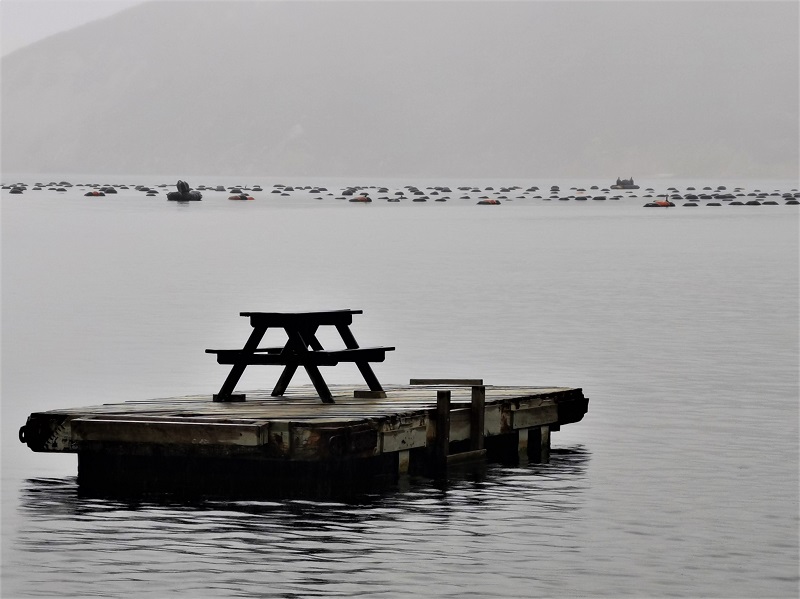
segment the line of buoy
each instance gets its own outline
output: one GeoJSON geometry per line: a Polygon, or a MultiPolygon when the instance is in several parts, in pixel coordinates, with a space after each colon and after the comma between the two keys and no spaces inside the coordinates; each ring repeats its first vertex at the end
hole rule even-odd
{"type": "MultiPolygon", "coordinates": [[[[650,199],[644,207],[673,207],[678,204],[685,207],[739,205],[755,206],[800,205],[800,191],[794,188],[790,191],[735,188],[729,191],[725,186],[688,186],[682,193],[677,187],[668,187],[666,193],[656,196],[653,187],[647,187],[642,195],[630,189],[621,189],[619,194],[611,195],[610,188],[597,186],[573,187],[567,192],[557,185],[550,186],[548,195],[534,185],[524,189],[519,186],[463,186],[455,188],[460,194],[454,199],[465,200],[477,200],[478,205],[495,205],[516,200],[531,200],[568,202],[607,201],[631,200],[640,197],[650,199]]],[[[398,203],[408,200],[419,203],[431,201],[448,202],[452,189],[446,186],[420,187],[408,184],[396,192],[385,186],[350,186],[339,189],[340,196],[336,197],[334,192],[322,186],[276,184],[270,192],[285,197],[295,197],[299,194],[308,194],[309,199],[322,200],[327,198],[346,199],[354,203],[373,203],[373,197],[365,190],[376,190],[377,200],[398,203]]],[[[154,186],[87,183],[73,184],[67,181],[45,183],[38,181],[32,187],[25,183],[19,182],[1,186],[8,194],[21,195],[29,191],[47,190],[62,193],[73,187],[88,188],[84,197],[101,197],[118,194],[118,190],[135,190],[150,197],[160,195],[158,188],[169,187],[165,182],[154,186]]],[[[249,191],[265,191],[261,185],[245,186],[200,185],[194,190],[183,181],[178,181],[175,191],[165,192],[169,201],[196,201],[203,197],[201,191],[228,192],[228,199],[236,201],[257,199],[249,191]]]]}

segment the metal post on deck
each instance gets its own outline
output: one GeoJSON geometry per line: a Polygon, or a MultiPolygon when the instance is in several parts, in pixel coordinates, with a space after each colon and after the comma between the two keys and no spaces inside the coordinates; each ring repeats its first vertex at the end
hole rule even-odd
{"type": "Polygon", "coordinates": [[[479,451],[484,449],[485,417],[485,386],[481,385],[472,386],[470,420],[470,451],[479,451]]]}
{"type": "Polygon", "coordinates": [[[451,391],[447,390],[438,390],[437,395],[436,430],[435,453],[435,466],[437,473],[441,473],[446,472],[447,460],[449,452],[451,391]]]}

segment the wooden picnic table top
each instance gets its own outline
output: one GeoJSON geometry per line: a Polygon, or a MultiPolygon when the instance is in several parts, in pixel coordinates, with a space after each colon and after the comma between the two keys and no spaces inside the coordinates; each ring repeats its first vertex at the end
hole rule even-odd
{"type": "Polygon", "coordinates": [[[352,314],[363,314],[362,310],[341,309],[343,310],[299,312],[240,312],[240,316],[249,317],[252,325],[279,327],[339,325],[348,325],[352,323],[352,314]]]}

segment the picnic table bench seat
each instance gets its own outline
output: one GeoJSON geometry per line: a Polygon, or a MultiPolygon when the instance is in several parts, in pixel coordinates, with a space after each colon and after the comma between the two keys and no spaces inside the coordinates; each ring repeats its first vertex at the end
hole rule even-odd
{"type": "Polygon", "coordinates": [[[377,347],[333,350],[319,350],[303,352],[285,352],[283,347],[274,347],[272,348],[259,348],[250,353],[240,349],[206,349],[205,353],[216,354],[218,363],[227,365],[243,363],[247,365],[282,365],[295,364],[302,366],[309,364],[319,366],[334,366],[341,362],[356,362],[360,361],[373,362],[384,362],[386,351],[393,351],[395,347],[377,347]]]}

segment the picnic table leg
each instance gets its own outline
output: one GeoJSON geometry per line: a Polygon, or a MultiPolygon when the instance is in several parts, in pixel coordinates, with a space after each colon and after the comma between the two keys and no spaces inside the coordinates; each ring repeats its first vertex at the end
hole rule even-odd
{"type": "Polygon", "coordinates": [[[304,365],[305,369],[323,403],[328,403],[333,404],[334,402],[332,394],[324,380],[317,366],[311,365],[304,365]]]}
{"type": "MultiPolygon", "coordinates": [[[[310,345],[314,351],[320,351],[324,348],[315,336],[317,326],[306,329],[285,329],[289,338],[283,351],[293,351],[299,354],[305,353],[310,345]]],[[[311,365],[303,365],[317,392],[324,403],[334,403],[332,395],[317,366],[311,365]]],[[[280,396],[284,394],[298,367],[297,363],[286,365],[271,395],[280,396]]]]}
{"type": "MultiPolygon", "coordinates": [[[[305,365],[304,367],[320,397],[324,403],[334,403],[332,395],[323,378],[318,368],[313,365],[305,365]]],[[[299,365],[287,365],[284,370],[271,394],[273,396],[282,396],[285,392],[299,365]]]]}
{"type": "MultiPolygon", "coordinates": [[[[334,403],[332,395],[320,372],[318,367],[314,365],[306,365],[304,367],[320,397],[324,403],[334,403]]],[[[300,330],[299,335],[305,348],[310,347],[315,351],[322,351],[324,348],[317,338],[315,334],[318,327],[311,327],[311,328],[300,330]]]]}
{"type": "Polygon", "coordinates": [[[271,393],[272,396],[282,396],[285,392],[298,367],[295,363],[294,365],[286,365],[280,376],[276,385],[271,393]]]}
{"type": "Polygon", "coordinates": [[[233,392],[243,373],[247,365],[247,360],[251,357],[266,333],[267,326],[255,326],[241,353],[240,361],[234,364],[231,369],[218,394],[214,395],[212,399],[215,401],[230,401],[245,400],[244,394],[234,396],[233,392]]]}
{"type": "MultiPolygon", "coordinates": [[[[365,361],[357,361],[355,362],[370,390],[377,392],[384,392],[380,384],[369,363],[365,361]]],[[[348,326],[349,325],[335,325],[345,345],[349,349],[358,349],[359,346],[348,326]]]]}
{"type": "MultiPolygon", "coordinates": [[[[298,367],[298,364],[287,364],[281,374],[271,394],[273,396],[280,396],[284,394],[298,367]]],[[[307,345],[298,331],[284,327],[288,339],[281,354],[293,351],[298,353],[307,349],[307,345]]]]}

